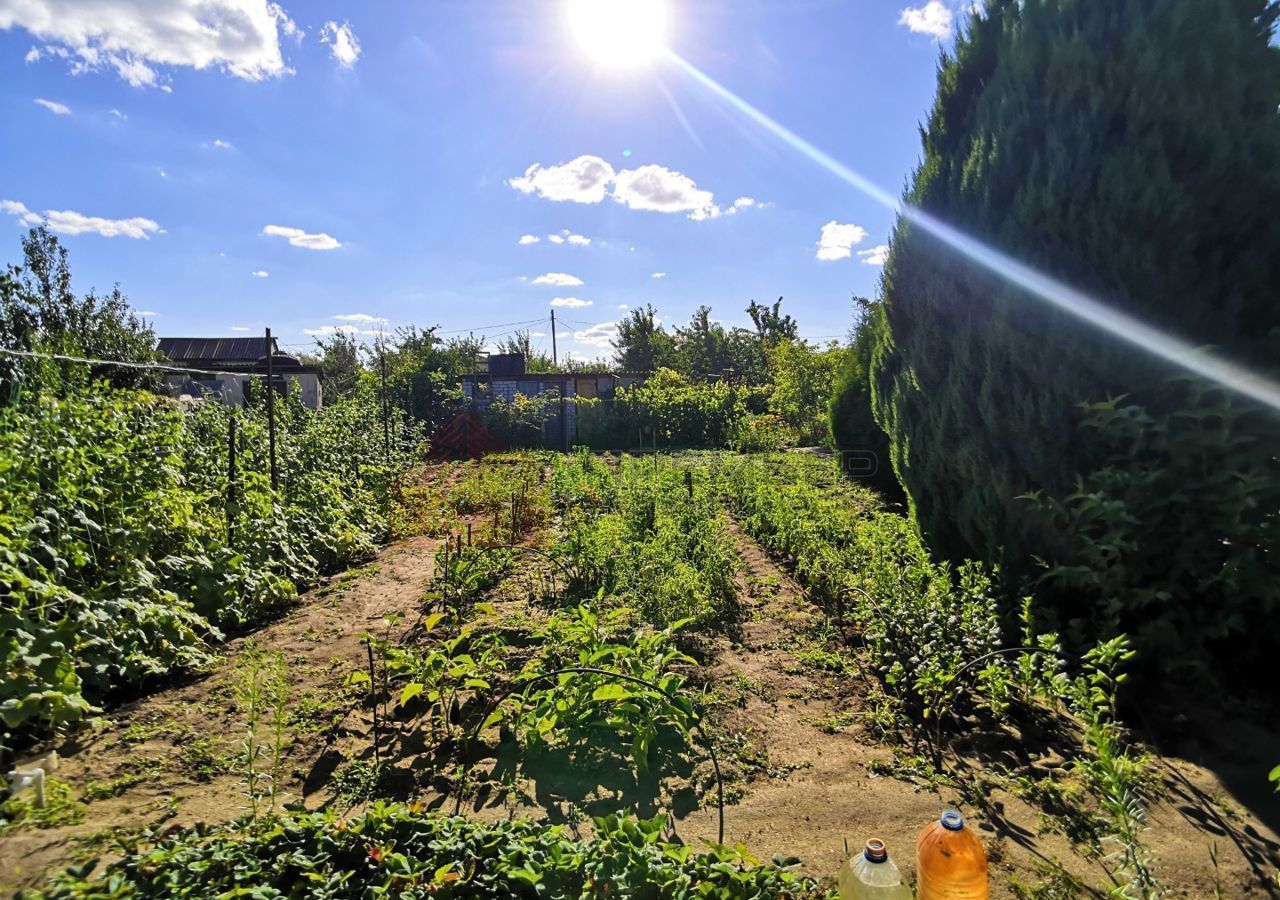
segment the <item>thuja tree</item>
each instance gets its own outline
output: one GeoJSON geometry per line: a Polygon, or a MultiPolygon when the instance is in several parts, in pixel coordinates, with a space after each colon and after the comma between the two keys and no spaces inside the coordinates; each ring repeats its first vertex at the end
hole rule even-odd
{"type": "MultiPolygon", "coordinates": [[[[938,94],[923,133],[923,155],[904,199],[957,228],[1143,321],[1256,368],[1275,367],[1280,285],[1280,143],[1280,51],[1270,45],[1278,10],[1269,0],[990,0],[940,62],[938,94]]],[[[1107,433],[1080,406],[1124,395],[1156,420],[1176,413],[1187,391],[1170,385],[1171,370],[1146,353],[1044,303],[956,254],[909,220],[898,221],[883,281],[884,326],[871,360],[873,403],[916,520],[935,551],[950,557],[974,556],[1002,562],[1011,587],[1033,580],[1051,566],[1089,565],[1091,556],[1139,552],[1149,561],[1223,541],[1222,534],[1160,532],[1161,547],[1143,538],[1140,515],[1159,515],[1160,503],[1113,509],[1128,531],[1111,548],[1083,547],[1079,517],[1048,514],[1025,494],[1069,497],[1078,481],[1097,483],[1094,473],[1124,465],[1116,433],[1107,433]]],[[[1063,592],[1058,612],[1080,624],[1127,628],[1156,616],[1186,614],[1199,589],[1184,573],[1155,592],[1155,606],[1127,607],[1124,595],[1099,616],[1099,597],[1063,592]]],[[[1244,522],[1232,539],[1253,542],[1252,555],[1268,556],[1258,530],[1244,522]]],[[[1230,619],[1239,633],[1256,620],[1233,603],[1230,619]]],[[[1254,442],[1263,458],[1249,472],[1267,471],[1266,442],[1254,442]]],[[[1211,453],[1186,471],[1204,471],[1218,464],[1211,453]]],[[[1108,591],[1126,591],[1133,581],[1109,579],[1108,591]]],[[[1180,502],[1165,483],[1163,503],[1180,502]]],[[[1223,564],[1211,553],[1199,556],[1210,566],[1223,564]]],[[[1163,577],[1154,564],[1145,575],[1163,577]]]]}

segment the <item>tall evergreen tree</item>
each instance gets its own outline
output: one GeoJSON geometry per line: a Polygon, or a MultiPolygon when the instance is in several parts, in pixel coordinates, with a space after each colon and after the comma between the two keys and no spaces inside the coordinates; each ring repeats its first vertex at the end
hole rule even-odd
{"type": "MultiPolygon", "coordinates": [[[[905,201],[1132,316],[1200,345],[1210,344],[1247,365],[1275,368],[1280,319],[1280,115],[1280,50],[1271,45],[1279,7],[1267,0],[989,0],[940,63],[938,97],[923,133],[924,153],[905,201]]],[[[876,416],[891,438],[893,463],[921,528],[935,550],[949,557],[972,556],[1003,561],[1010,581],[1037,573],[1033,557],[1069,558],[1073,536],[1048,522],[1019,496],[1031,491],[1062,492],[1105,457],[1098,441],[1079,428],[1078,404],[1127,393],[1159,415],[1176,403],[1168,366],[965,260],[907,219],[899,219],[883,280],[884,326],[870,363],[876,416]]]]}

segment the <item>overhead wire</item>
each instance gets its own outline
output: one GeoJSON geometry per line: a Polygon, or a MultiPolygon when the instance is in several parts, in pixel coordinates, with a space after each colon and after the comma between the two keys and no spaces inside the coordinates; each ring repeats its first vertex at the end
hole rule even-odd
{"type": "Polygon", "coordinates": [[[107,365],[133,369],[165,372],[177,374],[198,374],[223,376],[268,377],[263,373],[241,372],[194,368],[153,363],[76,357],[70,355],[16,350],[0,347],[0,354],[13,357],[56,360],[88,365],[107,365]]]}

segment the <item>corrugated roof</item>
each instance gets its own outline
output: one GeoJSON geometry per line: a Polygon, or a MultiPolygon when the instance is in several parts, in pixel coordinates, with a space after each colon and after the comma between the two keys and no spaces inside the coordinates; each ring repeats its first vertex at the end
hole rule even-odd
{"type": "MultiPolygon", "coordinates": [[[[201,338],[161,337],[158,341],[158,351],[172,362],[235,364],[253,364],[267,354],[267,345],[265,337],[235,337],[201,338]]],[[[273,350],[276,341],[272,338],[273,350]]]]}

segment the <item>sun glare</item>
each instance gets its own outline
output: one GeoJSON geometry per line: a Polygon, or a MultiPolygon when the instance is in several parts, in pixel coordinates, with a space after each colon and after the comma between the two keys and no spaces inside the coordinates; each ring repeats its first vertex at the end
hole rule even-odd
{"type": "Polygon", "coordinates": [[[586,53],[599,65],[612,68],[625,68],[641,66],[651,61],[664,50],[668,18],[665,0],[567,0],[566,9],[569,26],[575,37],[586,53]]]}

